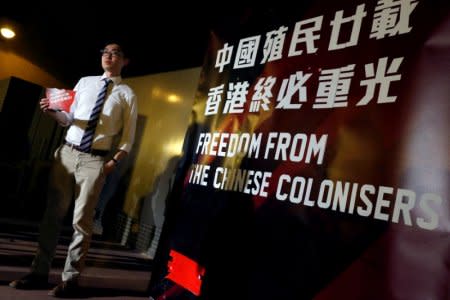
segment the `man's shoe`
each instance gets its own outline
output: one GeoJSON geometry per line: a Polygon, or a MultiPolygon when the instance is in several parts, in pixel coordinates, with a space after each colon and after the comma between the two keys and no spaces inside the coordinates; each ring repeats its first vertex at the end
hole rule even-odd
{"type": "Polygon", "coordinates": [[[48,287],[48,275],[42,275],[34,273],[30,273],[25,276],[21,279],[15,280],[9,283],[9,286],[16,289],[30,290],[33,289],[43,289],[48,287]]]}
{"type": "Polygon", "coordinates": [[[73,281],[64,281],[55,287],[50,291],[49,291],[48,295],[51,296],[59,298],[75,298],[79,296],[80,296],[79,286],[78,286],[77,282],[73,281]]]}

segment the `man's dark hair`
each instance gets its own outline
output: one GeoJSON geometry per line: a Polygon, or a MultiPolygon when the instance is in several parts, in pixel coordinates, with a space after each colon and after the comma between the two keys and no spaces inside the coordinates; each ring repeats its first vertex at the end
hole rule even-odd
{"type": "Polygon", "coordinates": [[[120,50],[125,58],[129,58],[129,50],[124,41],[117,40],[113,39],[109,40],[108,40],[103,44],[103,48],[107,46],[108,45],[112,44],[116,44],[119,46],[120,50]]]}

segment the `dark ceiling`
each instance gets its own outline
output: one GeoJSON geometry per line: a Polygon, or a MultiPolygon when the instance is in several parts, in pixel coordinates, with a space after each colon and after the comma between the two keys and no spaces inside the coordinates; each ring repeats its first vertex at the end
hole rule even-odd
{"type": "Polygon", "coordinates": [[[228,22],[233,23],[239,18],[240,12],[223,11],[219,12],[204,7],[200,10],[193,7],[181,7],[174,4],[170,5],[159,4],[157,9],[153,3],[127,6],[127,1],[122,1],[120,5],[113,2],[100,2],[95,9],[81,4],[63,7],[35,2],[0,12],[0,19],[12,22],[17,29],[17,36],[14,40],[0,41],[0,45],[10,49],[40,66],[69,86],[73,86],[81,76],[98,74],[102,72],[100,62],[100,51],[106,42],[116,40],[125,45],[126,50],[131,58],[130,63],[123,71],[124,77],[145,75],[201,66],[207,47],[210,29],[214,27],[226,28],[228,22]]]}
{"type": "MultiPolygon", "coordinates": [[[[92,3],[74,2],[65,2],[58,5],[33,1],[28,3],[8,4],[15,7],[2,8],[0,12],[0,20],[10,20],[18,29],[17,39],[6,41],[0,41],[0,46],[8,47],[47,71],[69,86],[73,86],[81,76],[101,74],[100,51],[106,42],[116,39],[124,45],[131,59],[129,64],[123,71],[123,77],[146,75],[201,66],[206,52],[211,29],[225,36],[231,32],[243,34],[249,31],[248,25],[256,16],[261,30],[261,24],[271,26],[279,21],[280,11],[267,7],[250,8],[223,3],[221,8],[188,4],[140,2],[140,4],[134,4],[129,1],[95,3],[96,9],[92,3]]],[[[301,12],[298,2],[295,10],[284,5],[283,12],[301,12]]],[[[281,22],[286,22],[285,16],[281,22]]]]}

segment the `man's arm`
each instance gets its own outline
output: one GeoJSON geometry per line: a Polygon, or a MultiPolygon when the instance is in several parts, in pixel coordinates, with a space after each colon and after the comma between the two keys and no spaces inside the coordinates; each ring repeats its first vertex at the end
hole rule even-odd
{"type": "Polygon", "coordinates": [[[40,107],[43,112],[51,117],[57,121],[60,125],[65,127],[69,125],[70,125],[71,122],[69,117],[67,113],[60,111],[56,111],[49,109],[49,99],[47,98],[42,98],[40,102],[40,107]]]}
{"type": "Polygon", "coordinates": [[[123,125],[122,132],[120,140],[118,144],[118,149],[129,153],[134,143],[136,127],[137,119],[137,99],[133,92],[126,101],[126,105],[124,105],[122,117],[123,119],[123,125]]]}
{"type": "Polygon", "coordinates": [[[127,99],[125,107],[123,113],[123,124],[122,133],[120,141],[118,145],[118,150],[109,161],[105,163],[105,173],[108,174],[121,160],[127,156],[134,142],[135,133],[136,129],[137,115],[137,100],[135,94],[131,92],[130,98],[127,99]]]}
{"type": "Polygon", "coordinates": [[[112,157],[112,161],[116,164],[126,157],[129,154],[126,151],[122,150],[118,150],[118,152],[112,157]]]}
{"type": "Polygon", "coordinates": [[[118,163],[128,155],[128,154],[126,151],[122,150],[118,150],[118,152],[113,155],[111,159],[104,164],[104,171],[106,175],[107,175],[113,171],[116,167],[118,163]]]}

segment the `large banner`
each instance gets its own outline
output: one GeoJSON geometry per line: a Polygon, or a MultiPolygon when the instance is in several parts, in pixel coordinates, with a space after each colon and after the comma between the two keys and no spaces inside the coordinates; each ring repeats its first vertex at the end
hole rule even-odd
{"type": "Polygon", "coordinates": [[[165,282],[154,299],[218,299],[287,300],[376,299],[449,300],[450,233],[449,202],[450,1],[408,0],[349,1],[306,1],[296,9],[272,10],[270,14],[248,17],[234,32],[213,31],[193,109],[193,122],[189,130],[183,163],[168,211],[167,242],[161,251],[170,257],[166,265],[165,282]]]}

